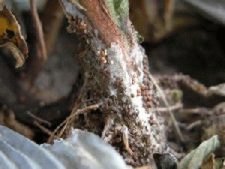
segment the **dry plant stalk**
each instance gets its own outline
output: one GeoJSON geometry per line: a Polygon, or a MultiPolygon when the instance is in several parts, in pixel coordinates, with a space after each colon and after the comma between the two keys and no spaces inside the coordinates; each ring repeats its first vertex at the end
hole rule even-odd
{"type": "Polygon", "coordinates": [[[39,50],[37,51],[41,53],[37,56],[41,57],[41,58],[44,62],[47,58],[46,43],[45,45],[44,35],[42,27],[42,24],[39,17],[36,5],[36,0],[30,0],[30,4],[32,17],[35,30],[35,31],[37,35],[37,43],[39,50]]]}
{"type": "Polygon", "coordinates": [[[133,166],[140,166],[149,164],[154,168],[153,153],[164,153],[169,151],[166,142],[164,131],[163,117],[159,111],[155,111],[159,104],[159,94],[151,78],[149,70],[148,59],[143,49],[138,43],[138,36],[129,19],[128,1],[123,0],[114,5],[115,1],[97,0],[61,0],[65,12],[70,25],[68,28],[69,32],[77,34],[80,39],[80,51],[79,59],[84,72],[85,83],[79,97],[75,104],[76,105],[72,112],[74,117],[72,126],[92,131],[99,134],[103,133],[103,138],[116,147],[116,148],[124,157],[127,163],[133,166]],[[101,102],[103,103],[95,113],[83,114],[76,114],[76,110],[86,106],[88,106],[86,100],[92,101],[92,104],[101,102]],[[107,122],[110,117],[111,123],[107,122]]]}
{"type": "Polygon", "coordinates": [[[58,36],[59,34],[60,28],[61,28],[64,17],[64,14],[59,2],[59,0],[48,0],[44,8],[42,18],[42,22],[45,39],[47,52],[48,55],[51,54],[54,49],[55,44],[58,36]]]}
{"type": "Polygon", "coordinates": [[[42,69],[44,65],[47,60],[47,52],[44,35],[42,25],[37,9],[36,0],[30,0],[30,4],[32,20],[33,28],[33,32],[35,35],[35,40],[34,44],[33,49],[30,53],[31,57],[32,55],[30,62],[27,67],[26,77],[26,83],[28,83],[28,87],[32,86],[37,77],[42,69]]]}

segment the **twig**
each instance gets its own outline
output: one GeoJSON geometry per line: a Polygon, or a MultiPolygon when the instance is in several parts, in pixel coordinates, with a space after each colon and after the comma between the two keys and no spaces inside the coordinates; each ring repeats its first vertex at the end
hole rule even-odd
{"type": "Polygon", "coordinates": [[[176,75],[172,77],[175,81],[180,82],[181,82],[186,86],[197,93],[205,97],[208,97],[209,95],[208,88],[196,80],[191,78],[190,76],[184,75],[180,74],[182,75],[176,75]]]}
{"type": "MultiPolygon", "coordinates": [[[[70,120],[69,118],[73,113],[75,111],[78,109],[77,102],[75,102],[75,105],[74,105],[71,113],[70,116],[65,119],[62,123],[58,125],[56,129],[54,130],[53,135],[55,135],[62,126],[63,128],[62,130],[61,128],[61,133],[58,135],[62,135],[62,131],[64,132],[66,128],[65,127],[66,126],[68,125],[68,121],[73,121],[73,117],[74,118],[73,116],[70,120]],[[64,125],[64,128],[63,126],[64,125]]],[[[86,86],[87,80],[85,80],[79,92],[77,93],[81,93],[84,91],[86,86]]],[[[51,135],[48,140],[48,143],[52,142],[53,137],[51,135]]],[[[79,100],[80,100],[80,97],[83,97],[79,94],[78,95],[80,96],[76,99],[79,100]]]]}
{"type": "Polygon", "coordinates": [[[61,127],[63,127],[59,134],[56,136],[61,137],[63,133],[68,125],[68,124],[71,120],[72,119],[76,116],[82,113],[92,111],[90,110],[95,110],[99,108],[99,106],[103,103],[96,103],[98,104],[94,104],[81,109],[79,109],[76,111],[73,110],[70,116],[69,116],[58,126],[57,127],[53,132],[50,137],[49,136],[48,142],[51,142],[53,138],[53,137],[58,131],[61,127]]]}
{"type": "Polygon", "coordinates": [[[66,123],[63,128],[60,132],[58,136],[61,137],[63,133],[68,125],[68,123],[70,123],[73,118],[78,115],[82,113],[86,112],[86,113],[92,110],[96,110],[98,107],[99,109],[100,103],[92,105],[91,105],[81,109],[79,109],[76,111],[73,110],[71,114],[66,121],[66,123]]]}
{"type": "Polygon", "coordinates": [[[163,112],[174,111],[180,109],[183,107],[183,104],[179,103],[176,104],[168,107],[165,107],[153,108],[149,110],[151,111],[163,112]]]}
{"type": "Polygon", "coordinates": [[[52,132],[48,129],[39,123],[40,122],[34,121],[34,125],[42,130],[42,131],[50,136],[52,135],[52,132]]]}
{"type": "Polygon", "coordinates": [[[196,127],[201,125],[202,124],[202,120],[198,120],[190,124],[186,127],[187,130],[191,130],[196,127]]]}
{"type": "Polygon", "coordinates": [[[49,126],[50,128],[51,124],[51,123],[46,120],[42,119],[39,117],[38,117],[30,112],[28,110],[27,114],[34,119],[40,122],[41,123],[43,123],[49,126]]]}
{"type": "Polygon", "coordinates": [[[213,112],[210,110],[206,108],[191,108],[189,109],[182,109],[182,113],[196,114],[203,115],[212,115],[213,112]]]}

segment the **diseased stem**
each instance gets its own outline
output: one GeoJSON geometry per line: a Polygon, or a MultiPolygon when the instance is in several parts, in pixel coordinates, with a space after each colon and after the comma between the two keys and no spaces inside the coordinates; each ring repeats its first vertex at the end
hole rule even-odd
{"type": "Polygon", "coordinates": [[[80,47],[83,54],[79,56],[80,63],[84,71],[84,79],[85,83],[76,103],[76,110],[87,106],[87,99],[93,103],[91,104],[102,103],[102,105],[93,113],[84,114],[84,113],[75,114],[72,112],[71,116],[75,116],[73,126],[74,127],[91,131],[103,136],[110,144],[114,145],[119,152],[124,156],[126,162],[134,166],[139,166],[147,164],[154,166],[153,157],[153,153],[164,153],[169,151],[164,134],[164,127],[162,114],[157,111],[151,111],[152,109],[156,110],[159,105],[159,94],[151,78],[149,70],[148,61],[143,49],[138,43],[137,34],[132,25],[128,17],[123,13],[127,7],[121,2],[120,10],[124,8],[123,12],[116,10],[117,6],[112,6],[116,1],[92,0],[83,0],[77,1],[65,0],[61,0],[65,12],[69,23],[68,29],[70,33],[76,33],[80,39],[80,47]],[[122,130],[125,126],[126,131],[122,130]],[[107,120],[110,117],[112,121],[107,120]]]}

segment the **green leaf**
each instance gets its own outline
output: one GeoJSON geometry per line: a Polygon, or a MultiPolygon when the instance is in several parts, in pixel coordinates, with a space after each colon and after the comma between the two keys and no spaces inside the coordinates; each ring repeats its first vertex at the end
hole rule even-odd
{"type": "Polygon", "coordinates": [[[199,145],[199,147],[194,150],[193,150],[183,158],[179,164],[179,169],[199,169],[204,159],[208,157],[213,151],[220,146],[220,142],[219,141],[218,136],[214,136],[208,140],[205,141],[199,145]]]}
{"type": "Polygon", "coordinates": [[[123,27],[125,26],[125,22],[126,22],[129,16],[129,1],[127,0],[105,0],[106,4],[107,7],[112,18],[117,25],[124,31],[127,30],[123,27]]]}

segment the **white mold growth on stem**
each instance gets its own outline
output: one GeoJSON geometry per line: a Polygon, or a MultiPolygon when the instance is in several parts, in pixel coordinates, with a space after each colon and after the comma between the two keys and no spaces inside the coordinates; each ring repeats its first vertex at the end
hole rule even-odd
{"type": "MultiPolygon", "coordinates": [[[[149,120],[151,116],[155,119],[157,119],[157,117],[149,109],[144,106],[143,97],[144,96],[139,95],[138,97],[137,92],[140,88],[140,87],[143,83],[144,79],[143,64],[143,60],[145,56],[144,51],[141,47],[137,44],[132,48],[129,54],[125,55],[124,54],[122,50],[118,44],[112,43],[111,48],[108,49],[108,58],[109,60],[113,60],[114,64],[113,65],[109,65],[111,73],[111,83],[114,84],[118,78],[120,78],[124,89],[124,97],[128,97],[126,98],[130,100],[130,104],[132,111],[131,112],[135,114],[136,118],[136,122],[140,124],[142,129],[146,135],[149,135],[149,137],[153,138],[153,133],[155,133],[154,128],[149,125],[149,120]]],[[[116,95],[117,88],[113,88],[111,84],[110,92],[112,95],[116,95]]],[[[155,139],[151,139],[152,144],[153,144],[157,146],[158,144],[156,140],[155,139]]],[[[159,124],[156,120],[157,126],[159,128],[159,124]]]]}

